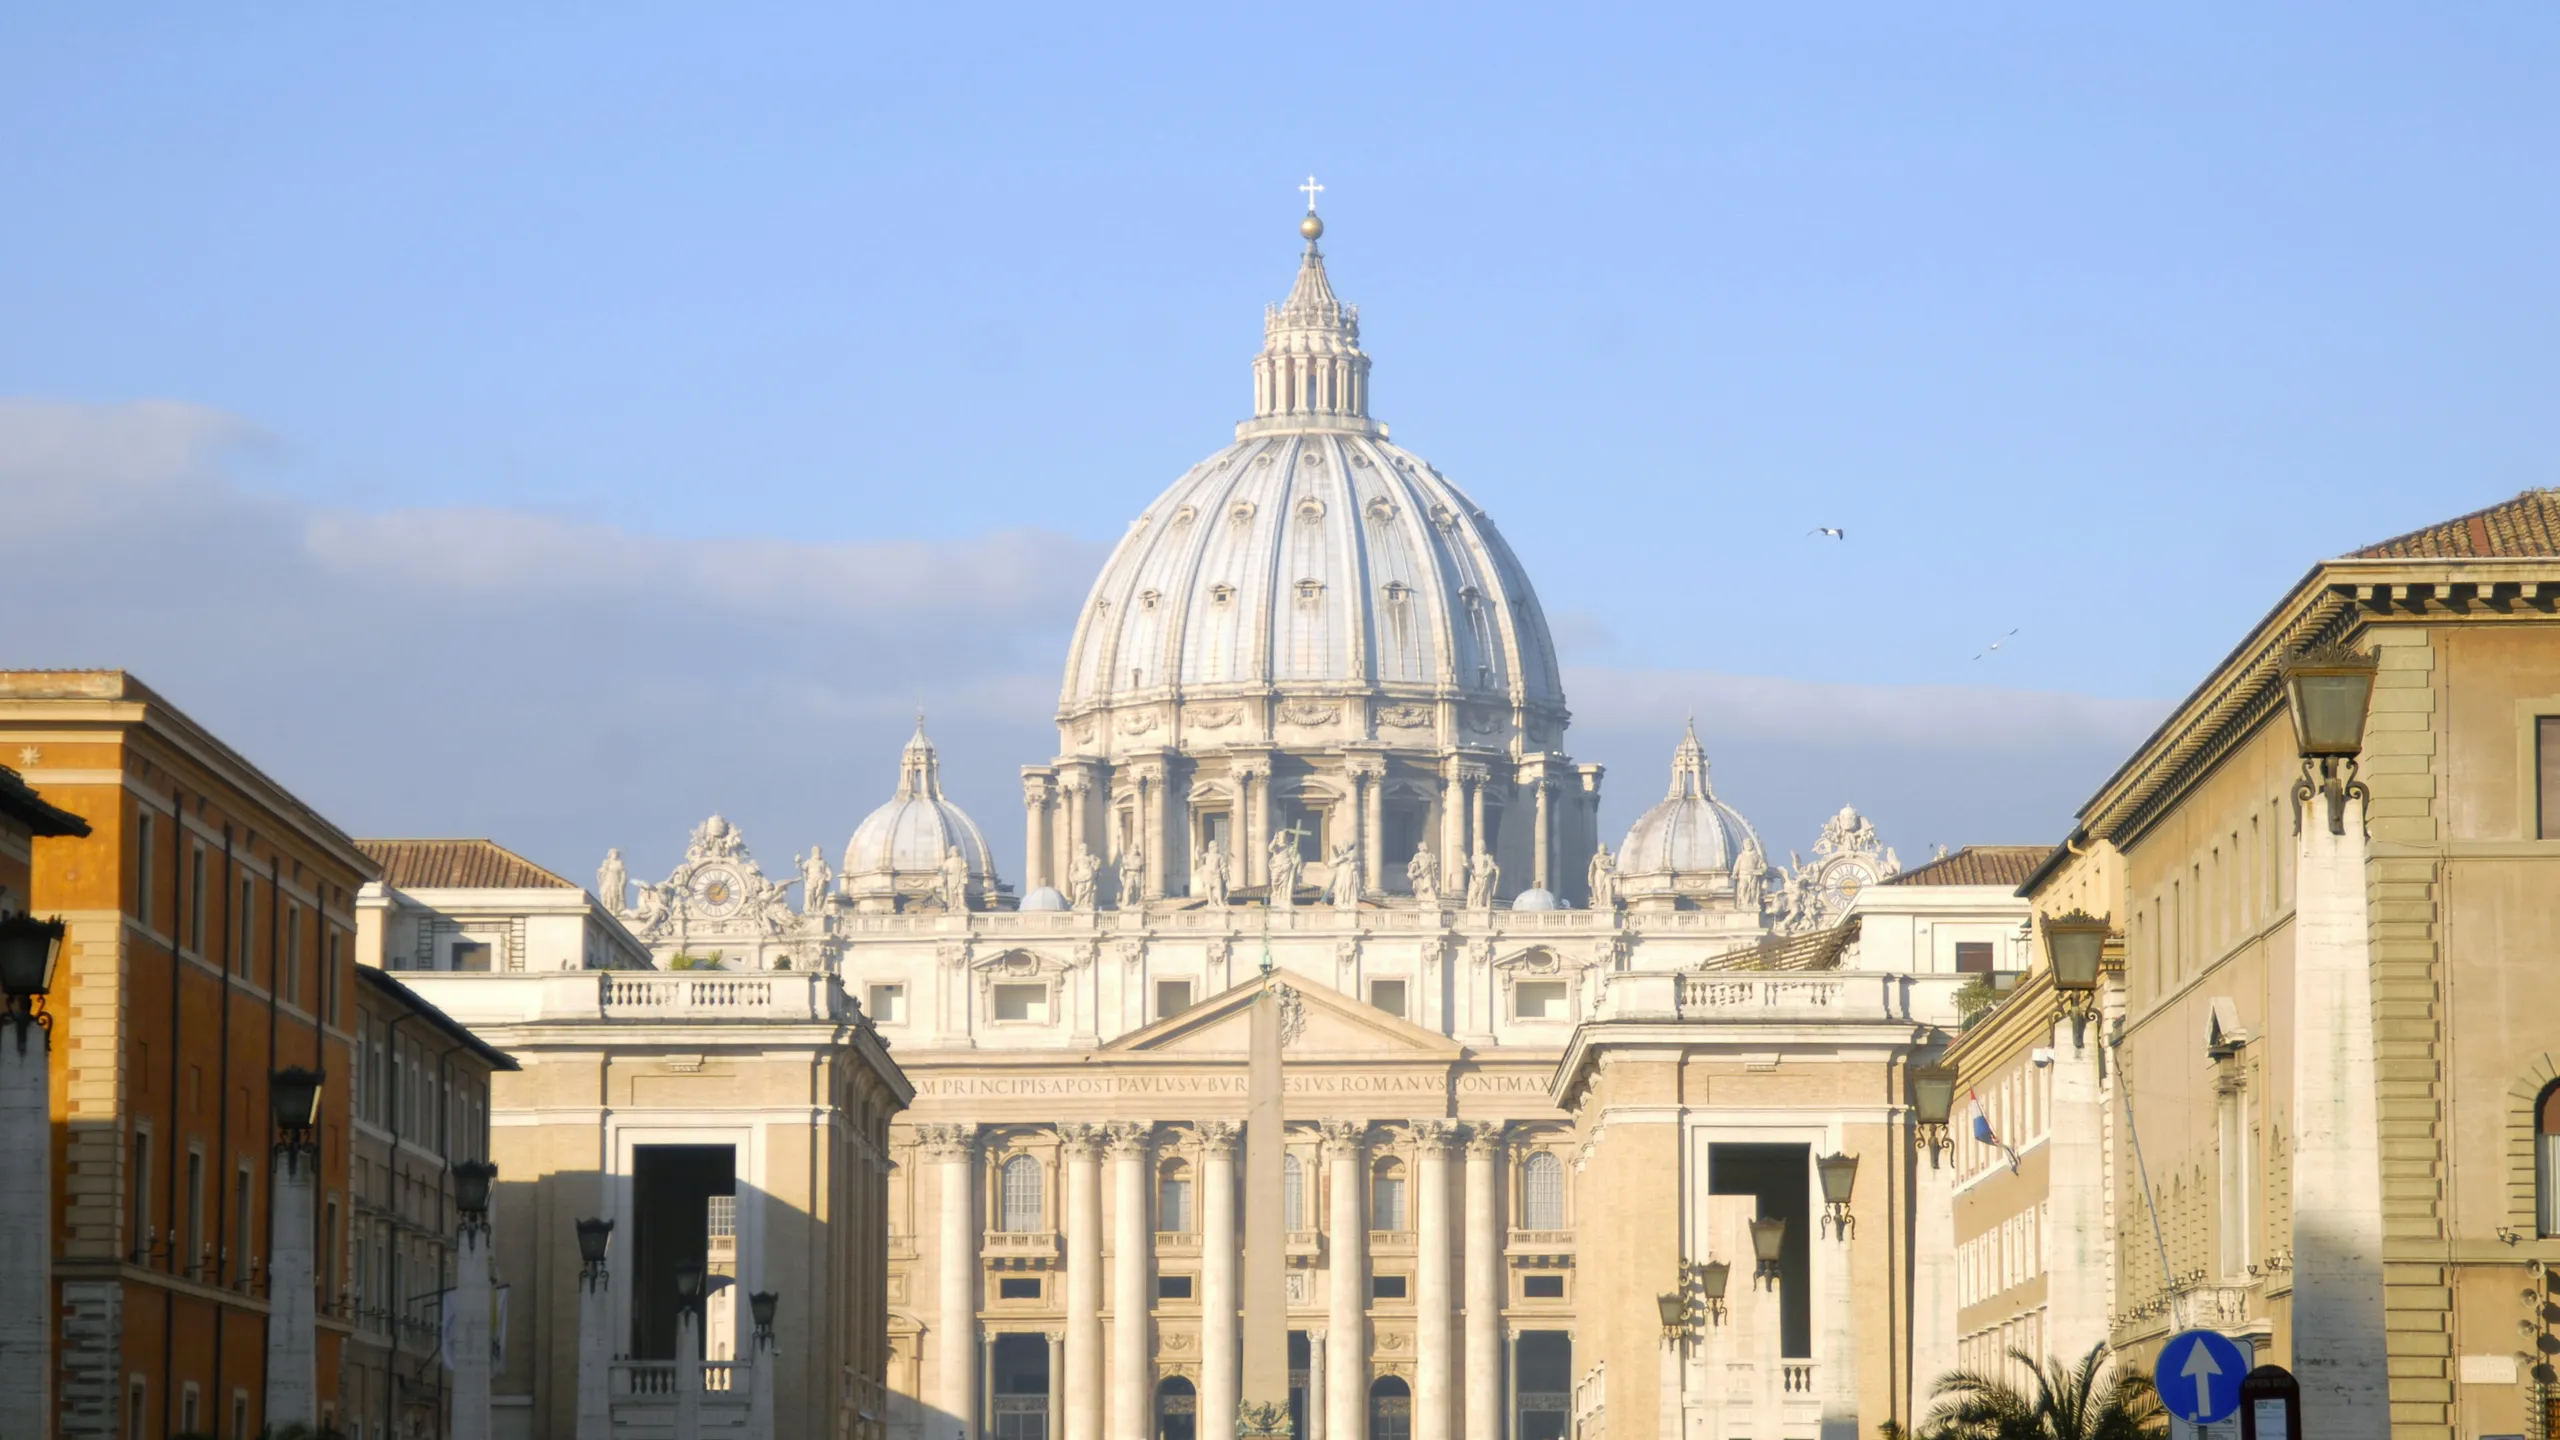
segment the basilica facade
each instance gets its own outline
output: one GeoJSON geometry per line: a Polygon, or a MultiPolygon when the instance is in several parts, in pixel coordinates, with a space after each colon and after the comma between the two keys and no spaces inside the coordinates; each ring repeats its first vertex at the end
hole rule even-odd
{"type": "Polygon", "coordinates": [[[1763,1313],[1736,1297],[1765,1436],[1815,1435],[1827,1413],[1909,1418],[1906,1306],[1860,1306],[1858,1327],[1812,1323],[1812,1287],[1846,1276],[1811,1246],[1815,1158],[1892,1131],[1887,1079],[1935,1043],[1955,965],[1901,953],[1902,975],[1768,989],[1772,976],[1857,965],[1853,911],[1901,870],[1870,824],[1846,808],[1782,866],[1747,819],[1719,797],[1697,733],[1668,737],[1662,795],[1621,838],[1600,833],[1601,770],[1564,748],[1571,717],[1540,601],[1490,515],[1374,418],[1357,310],[1335,297],[1310,214],[1293,288],[1265,317],[1250,419],[1140,511],[1086,600],[1066,661],[1054,757],[1022,769],[1027,841],[1017,890],[973,821],[942,793],[941,758],[920,719],[889,799],[855,827],[840,857],[814,847],[767,872],[727,820],[707,820],[665,880],[634,880],[615,851],[597,888],[666,968],[821,972],[839,979],[915,1089],[889,1136],[890,1434],[914,1439],[1133,1440],[1228,1433],[1239,1401],[1237,1252],[1248,1001],[1274,984],[1287,994],[1285,1195],[1292,1400],[1304,1435],[1340,1440],[1596,1434],[1610,1389],[1680,1375],[1622,1320],[1732,1229],[1737,1194],[1798,1226],[1763,1313]],[[1657,1096],[1604,1049],[1568,1053],[1581,1033],[1658,1051],[1657,1022],[1686,1024],[1673,1048],[1727,1066],[1750,1106],[1719,1118],[1694,1095],[1657,1096]],[[1676,1136],[1675,1150],[1597,1186],[1610,1137],[1676,1136]],[[1615,1273],[1637,1233],[1666,1236],[1660,1274],[1615,1273]],[[1796,1082],[1849,1064],[1860,1080],[1796,1082]],[[1811,1378],[1828,1357],[1832,1404],[1811,1378]]]}

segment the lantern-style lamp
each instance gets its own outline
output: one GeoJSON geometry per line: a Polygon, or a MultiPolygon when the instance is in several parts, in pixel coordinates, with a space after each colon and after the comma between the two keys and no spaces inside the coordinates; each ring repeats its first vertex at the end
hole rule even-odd
{"type": "Polygon", "coordinates": [[[2342,644],[2317,646],[2290,659],[2282,670],[2285,694],[2304,771],[2294,788],[2299,829],[2299,806],[2316,794],[2326,800],[2332,834],[2343,834],[2344,804],[2349,797],[2369,801],[2369,793],[2356,777],[2356,758],[2361,749],[2377,672],[2377,657],[2342,644]]]}
{"type": "Polygon", "coordinates": [[[590,1217],[575,1220],[576,1239],[582,1262],[581,1279],[602,1284],[607,1275],[606,1265],[610,1238],[616,1223],[611,1219],[590,1217]]]}
{"type": "Polygon", "coordinates": [[[1687,1300],[1683,1291],[1675,1290],[1661,1293],[1657,1297],[1657,1306],[1665,1342],[1675,1342],[1684,1337],[1688,1328],[1687,1300]]]}
{"type": "Polygon", "coordinates": [[[2094,1013],[2105,944],[2113,931],[2108,920],[2076,909],[2064,914],[2043,917],[2041,921],[2057,1004],[2056,1016],[2073,1022],[2075,1049],[2084,1048],[2086,1020],[2094,1013]]]}
{"type": "Polygon", "coordinates": [[[673,1269],[674,1284],[681,1306],[688,1311],[698,1310],[704,1298],[704,1267],[698,1262],[678,1262],[673,1269]]]}
{"type": "Polygon", "coordinates": [[[1711,1319],[1721,1324],[1725,1311],[1725,1298],[1729,1281],[1730,1265],[1722,1260],[1711,1260],[1696,1265],[1694,1272],[1700,1296],[1711,1319]]]}
{"type": "Polygon", "coordinates": [[[1784,1248],[1786,1225],[1784,1218],[1767,1218],[1750,1221],[1750,1234],[1756,1261],[1754,1276],[1755,1285],[1765,1284],[1766,1288],[1774,1290],[1780,1277],[1780,1261],[1784,1248]]]}
{"type": "Polygon", "coordinates": [[[1822,1224],[1826,1234],[1835,1231],[1845,1239],[1853,1222],[1850,1207],[1858,1163],[1857,1157],[1843,1153],[1817,1157],[1816,1166],[1825,1206],[1822,1224]]]}
{"type": "Polygon", "coordinates": [[[1957,1073],[1953,1068],[1939,1065],[1914,1066],[1910,1072],[1914,1118],[1914,1142],[1929,1154],[1933,1169],[1938,1167],[1951,1145],[1948,1135],[1957,1073]]]}
{"type": "Polygon", "coordinates": [[[60,919],[39,920],[28,914],[0,915],[0,993],[6,997],[6,1016],[15,1030],[20,1053],[24,1054],[30,1026],[50,1032],[51,1018],[42,1011],[41,1000],[50,990],[66,927],[60,919]]]}
{"type": "Polygon", "coordinates": [[[279,1148],[296,1153],[305,1153],[316,1147],[317,1112],[325,1076],[321,1070],[295,1066],[273,1071],[270,1081],[271,1111],[277,1131],[279,1148]]]}
{"type": "Polygon", "coordinates": [[[748,1298],[756,1338],[768,1342],[773,1339],[773,1325],[779,1299],[778,1292],[759,1291],[750,1293],[748,1298]]]}
{"type": "Polygon", "coordinates": [[[465,1231],[485,1227],[490,1206],[491,1192],[498,1168],[491,1162],[466,1159],[452,1166],[455,1205],[465,1231]]]}

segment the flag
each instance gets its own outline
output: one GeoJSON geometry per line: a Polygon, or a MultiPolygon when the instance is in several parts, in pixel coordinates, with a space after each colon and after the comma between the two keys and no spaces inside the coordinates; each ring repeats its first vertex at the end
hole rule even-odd
{"type": "Polygon", "coordinates": [[[2018,1172],[2020,1165],[2018,1153],[1999,1138],[1992,1127],[1978,1092],[1968,1090],[1973,1109],[1972,1132],[1977,1142],[2001,1150],[2006,1156],[2013,1174],[2018,1172]]]}

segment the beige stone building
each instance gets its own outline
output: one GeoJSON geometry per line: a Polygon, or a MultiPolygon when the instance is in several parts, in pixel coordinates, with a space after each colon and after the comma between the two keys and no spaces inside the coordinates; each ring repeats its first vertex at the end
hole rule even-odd
{"type": "MultiPolygon", "coordinates": [[[[2091,800],[2068,844],[2027,888],[2043,916],[2077,908],[2112,918],[2119,935],[2121,1012],[2106,1019],[2109,1098],[2104,1208],[2047,1234],[2108,1247],[2115,1279],[2108,1335],[2139,1360],[2174,1328],[2202,1324],[2244,1336],[2309,1379],[2337,1355],[2373,1357],[2326,1382],[2362,1398],[2326,1421],[2413,1435],[2553,1434],[2553,1335],[2544,1269],[2560,1258],[2560,1120],[2549,1016],[2560,991],[2545,955],[2560,909],[2560,493],[2542,490],[2313,567],[2091,800]],[[2326,796],[2307,792],[2280,679],[2287,659],[2325,641],[2379,657],[2355,792],[2342,791],[2334,834],[2326,796]]],[[[2008,1072],[2005,1024],[1956,1048],[1986,1081],[2008,1072]]],[[[2035,998],[2024,989],[2005,1006],[2033,1044],[2035,998]]]]}
{"type": "Polygon", "coordinates": [[[870,1438],[886,1433],[889,1122],[912,1094],[879,1035],[831,974],[779,970],[748,974],[657,972],[624,924],[578,887],[486,841],[366,842],[383,857],[385,879],[362,895],[360,960],[387,968],[521,1068],[496,1075],[489,1100],[490,1156],[499,1167],[494,1213],[498,1280],[508,1293],[503,1365],[493,1384],[497,1436],[567,1438],[577,1429],[581,1291],[577,1220],[613,1220],[604,1320],[616,1434],[671,1434],[673,1395],[660,1383],[678,1342],[676,1273],[689,1264],[707,1271],[704,1423],[721,1428],[744,1424],[746,1295],[778,1293],[772,1433],[870,1438]]]}

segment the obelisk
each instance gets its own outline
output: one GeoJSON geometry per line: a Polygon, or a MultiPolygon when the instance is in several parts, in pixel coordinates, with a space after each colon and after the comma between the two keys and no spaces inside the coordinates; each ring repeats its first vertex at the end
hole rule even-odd
{"type": "Polygon", "coordinates": [[[1244,1136],[1245,1204],[1240,1405],[1237,1417],[1206,1417],[1211,1427],[1232,1423],[1239,1438],[1291,1435],[1283,1201],[1284,1117],[1281,1059],[1284,988],[1266,960],[1262,986],[1250,1007],[1247,1115],[1244,1136]]]}

